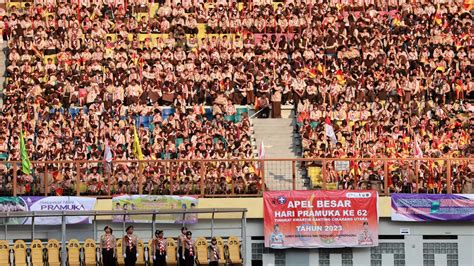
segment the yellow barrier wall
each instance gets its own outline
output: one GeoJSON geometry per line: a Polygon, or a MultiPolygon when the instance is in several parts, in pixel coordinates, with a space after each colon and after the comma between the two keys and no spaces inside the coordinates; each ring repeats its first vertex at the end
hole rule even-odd
{"type": "MultiPolygon", "coordinates": [[[[203,198],[199,199],[198,208],[247,208],[247,218],[259,219],[263,219],[263,198],[203,198]]],[[[391,217],[391,197],[379,197],[379,217],[391,217]]],[[[112,210],[112,199],[98,199],[95,210],[112,210]]],[[[241,214],[216,214],[215,219],[236,219],[241,218],[241,214]]],[[[211,214],[201,214],[198,218],[204,219],[211,218],[211,214]]],[[[97,218],[103,220],[110,220],[112,217],[102,216],[97,218]]]]}

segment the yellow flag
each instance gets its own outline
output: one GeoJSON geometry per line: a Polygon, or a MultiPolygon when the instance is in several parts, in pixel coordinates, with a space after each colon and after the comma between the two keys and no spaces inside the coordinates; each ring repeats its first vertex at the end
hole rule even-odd
{"type": "Polygon", "coordinates": [[[135,157],[139,160],[143,160],[143,156],[141,148],[140,143],[137,132],[135,125],[133,128],[134,130],[134,138],[132,146],[132,151],[135,157]]]}
{"type": "MultiPolygon", "coordinates": [[[[140,143],[135,125],[134,126],[134,133],[132,147],[132,152],[136,158],[136,159],[141,160],[143,160],[143,156],[141,148],[140,143]]],[[[143,166],[141,162],[139,162],[139,173],[142,173],[143,171],[143,166]]]]}

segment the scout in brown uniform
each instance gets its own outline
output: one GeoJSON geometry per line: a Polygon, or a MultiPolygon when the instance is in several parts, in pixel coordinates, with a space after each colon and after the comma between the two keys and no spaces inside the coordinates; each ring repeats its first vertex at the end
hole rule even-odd
{"type": "Polygon", "coordinates": [[[111,227],[107,226],[104,229],[105,234],[100,237],[100,247],[102,258],[102,262],[104,266],[115,266],[116,264],[115,257],[116,259],[115,251],[116,253],[116,240],[114,236],[112,235],[113,231],[111,227]]]}
{"type": "Polygon", "coordinates": [[[186,236],[184,240],[184,250],[183,254],[179,254],[183,257],[184,257],[184,264],[182,265],[190,266],[194,266],[195,264],[195,244],[193,238],[192,240],[192,235],[191,231],[187,231],[186,234],[186,236]]]}
{"type": "Polygon", "coordinates": [[[122,248],[123,256],[125,260],[125,266],[135,266],[138,254],[137,253],[137,244],[138,240],[137,236],[133,234],[134,228],[133,226],[129,226],[126,230],[127,233],[123,238],[122,248]]]}
{"type": "Polygon", "coordinates": [[[211,240],[211,244],[209,247],[208,257],[209,259],[209,265],[212,266],[218,266],[219,261],[220,257],[220,248],[217,244],[217,241],[215,237],[214,236],[211,240]]]}
{"type": "Polygon", "coordinates": [[[178,251],[179,261],[179,265],[186,265],[185,262],[184,250],[186,238],[187,228],[182,226],[181,233],[178,237],[178,241],[179,241],[178,245],[179,245],[178,251]]]}
{"type": "Polygon", "coordinates": [[[153,239],[152,246],[153,265],[156,266],[166,266],[166,246],[167,244],[165,238],[164,240],[163,231],[161,230],[156,230],[155,234],[155,238],[153,239]]]}

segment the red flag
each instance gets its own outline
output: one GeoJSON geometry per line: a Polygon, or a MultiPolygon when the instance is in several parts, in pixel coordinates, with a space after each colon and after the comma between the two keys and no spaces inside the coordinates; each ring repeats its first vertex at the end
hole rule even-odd
{"type": "Polygon", "coordinates": [[[401,98],[404,94],[404,92],[401,87],[398,87],[397,89],[397,93],[401,98]]]}
{"type": "Polygon", "coordinates": [[[331,120],[329,116],[326,116],[325,121],[326,124],[328,125],[332,125],[331,122],[331,120]]]}
{"type": "Polygon", "coordinates": [[[63,189],[61,188],[57,188],[55,191],[56,196],[62,196],[63,194],[63,189]]]}
{"type": "Polygon", "coordinates": [[[346,82],[343,71],[340,69],[336,71],[335,75],[337,80],[340,85],[344,85],[346,82]]]}
{"type": "Polygon", "coordinates": [[[434,20],[436,24],[441,25],[443,21],[442,18],[441,14],[440,13],[436,13],[434,19],[434,20]]]}

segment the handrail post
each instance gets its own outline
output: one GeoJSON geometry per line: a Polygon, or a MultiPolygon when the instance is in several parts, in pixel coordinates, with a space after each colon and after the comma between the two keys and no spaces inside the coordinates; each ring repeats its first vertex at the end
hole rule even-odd
{"type": "Polygon", "coordinates": [[[204,189],[206,172],[206,167],[204,162],[201,162],[201,167],[200,172],[201,170],[200,176],[201,174],[200,183],[200,190],[201,196],[204,196],[205,192],[205,187],[204,189]]]}
{"type": "Polygon", "coordinates": [[[292,190],[296,190],[296,161],[294,160],[292,160],[292,190]]]}
{"type": "Polygon", "coordinates": [[[138,191],[139,195],[142,195],[143,193],[143,181],[144,175],[142,169],[142,163],[141,160],[138,164],[138,170],[137,168],[138,178],[138,187],[139,185],[138,191]]]}
{"type": "Polygon", "coordinates": [[[15,161],[13,164],[13,196],[17,196],[17,164],[15,161]]]}
{"type": "Polygon", "coordinates": [[[110,169],[109,170],[107,164],[109,164],[109,163],[106,162],[106,166],[104,172],[105,170],[105,175],[107,179],[108,190],[107,194],[109,195],[107,196],[111,196],[112,189],[111,184],[112,173],[111,175],[112,167],[110,163],[110,169]]]}
{"type": "Polygon", "coordinates": [[[231,195],[234,196],[235,194],[235,183],[234,178],[231,178],[231,195]]]}
{"type": "Polygon", "coordinates": [[[421,161],[417,160],[415,162],[415,183],[416,181],[415,188],[415,193],[419,193],[419,170],[421,161]]]}
{"type": "Polygon", "coordinates": [[[34,240],[35,238],[35,216],[33,211],[33,216],[31,218],[31,224],[32,222],[31,227],[32,225],[31,230],[31,239],[34,240]]]}
{"type": "Polygon", "coordinates": [[[215,209],[212,213],[211,224],[211,238],[215,237],[214,236],[214,227],[215,213],[215,209]]]}
{"type": "Polygon", "coordinates": [[[452,194],[451,173],[451,159],[449,158],[448,157],[446,166],[447,170],[446,169],[447,173],[447,192],[448,194],[452,194]]]}
{"type": "MultiPolygon", "coordinates": [[[[152,216],[152,230],[151,237],[153,240],[155,229],[156,231],[156,214],[155,212],[152,216]]],[[[153,247],[148,247],[151,248],[153,247]]]]}
{"type": "Polygon", "coordinates": [[[264,192],[265,191],[267,186],[266,187],[265,178],[265,162],[264,160],[260,160],[259,162],[261,170],[261,174],[260,172],[262,184],[263,185],[262,188],[262,192],[264,192]]]}
{"type": "Polygon", "coordinates": [[[166,165],[165,170],[165,175],[169,177],[170,183],[170,195],[173,195],[174,187],[173,177],[171,175],[170,167],[171,163],[169,161],[164,165],[166,165]]]}
{"type": "Polygon", "coordinates": [[[94,241],[97,242],[97,217],[98,216],[94,215],[93,222],[93,227],[94,241]]]}
{"type": "Polygon", "coordinates": [[[246,245],[247,241],[246,238],[246,234],[247,218],[246,211],[244,211],[243,210],[242,215],[241,233],[242,241],[241,250],[242,256],[242,260],[245,266],[247,258],[246,257],[246,245]]]}
{"type": "MultiPolygon", "coordinates": [[[[66,266],[67,257],[66,240],[66,217],[64,212],[63,211],[61,218],[61,233],[61,264],[62,266],[66,266]]],[[[78,163],[77,164],[78,166],[78,163]]]]}
{"type": "Polygon", "coordinates": [[[384,168],[384,193],[386,196],[389,195],[388,180],[389,176],[388,178],[388,161],[386,160],[383,161],[384,165],[383,164],[384,168]]]}
{"type": "Polygon", "coordinates": [[[47,164],[45,162],[44,167],[44,175],[43,179],[44,185],[44,192],[45,196],[48,196],[49,189],[48,182],[48,175],[49,173],[47,164]]]}
{"type": "Polygon", "coordinates": [[[327,164],[326,166],[327,162],[326,159],[323,159],[322,162],[322,174],[321,172],[322,178],[322,189],[325,190],[326,190],[326,178],[327,164]]]}
{"type": "Polygon", "coordinates": [[[78,162],[76,162],[76,193],[77,196],[80,196],[81,180],[81,172],[80,163],[78,162]]]}

